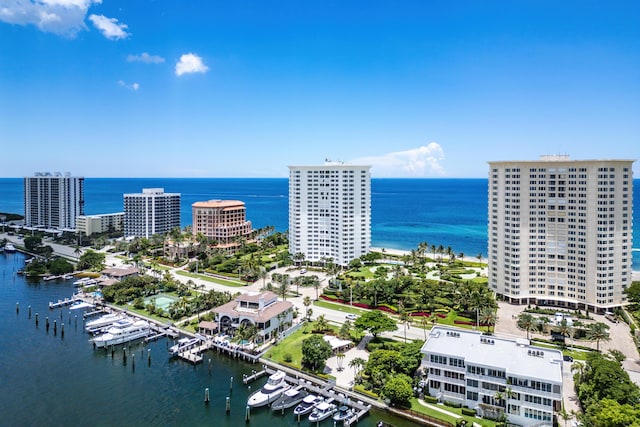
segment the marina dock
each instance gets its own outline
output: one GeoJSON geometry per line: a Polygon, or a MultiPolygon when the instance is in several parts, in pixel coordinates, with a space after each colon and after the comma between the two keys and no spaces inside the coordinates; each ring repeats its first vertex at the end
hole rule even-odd
{"type": "MultiPolygon", "coordinates": [[[[285,381],[297,388],[303,388],[310,392],[323,397],[326,402],[347,406],[353,411],[353,416],[344,421],[344,426],[349,426],[357,423],[362,417],[366,416],[373,405],[365,403],[361,400],[357,400],[351,395],[334,390],[335,383],[331,382],[327,383],[305,379],[297,376],[293,377],[288,374],[285,381]]],[[[266,375],[271,375],[277,371],[277,369],[263,365],[263,369],[259,371],[255,371],[250,375],[243,375],[243,383],[247,384],[258,379],[266,375]]]]}
{"type": "Polygon", "coordinates": [[[56,302],[49,302],[49,308],[52,309],[59,308],[70,305],[77,301],[83,300],[75,295],[70,298],[66,298],[63,300],[59,300],[56,302]]]}

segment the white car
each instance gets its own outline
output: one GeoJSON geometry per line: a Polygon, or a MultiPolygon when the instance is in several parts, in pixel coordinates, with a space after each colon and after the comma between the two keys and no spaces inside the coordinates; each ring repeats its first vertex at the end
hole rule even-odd
{"type": "Polygon", "coordinates": [[[346,319],[350,320],[354,320],[357,319],[358,316],[355,314],[350,313],[345,315],[346,319]]]}

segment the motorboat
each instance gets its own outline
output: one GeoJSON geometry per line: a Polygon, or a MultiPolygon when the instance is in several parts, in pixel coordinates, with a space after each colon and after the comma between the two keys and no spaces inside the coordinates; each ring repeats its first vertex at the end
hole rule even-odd
{"type": "Polygon", "coordinates": [[[338,408],[337,412],[335,412],[333,416],[333,420],[337,422],[344,422],[344,421],[349,419],[354,415],[352,410],[347,406],[342,405],[338,408]]]}
{"type": "Polygon", "coordinates": [[[139,320],[128,326],[122,327],[112,326],[108,328],[107,332],[91,340],[96,348],[100,348],[124,343],[148,336],[151,330],[149,322],[143,320],[139,320]]]}
{"type": "Polygon", "coordinates": [[[332,403],[322,402],[315,407],[309,416],[309,422],[317,422],[322,421],[328,418],[334,414],[336,410],[336,405],[332,403]]]}
{"type": "Polygon", "coordinates": [[[115,313],[110,313],[112,314],[107,314],[95,319],[85,322],[85,330],[88,332],[98,330],[104,327],[109,326],[118,321],[127,317],[123,315],[115,313]]]}
{"type": "Polygon", "coordinates": [[[304,415],[310,412],[319,404],[324,401],[324,397],[313,395],[315,394],[310,394],[303,398],[303,399],[294,409],[294,415],[298,416],[299,415],[304,415]]]}
{"type": "Polygon", "coordinates": [[[303,389],[296,389],[292,388],[287,390],[273,403],[271,407],[273,411],[283,410],[290,408],[299,404],[303,399],[309,395],[307,391],[303,389]]]}
{"type": "Polygon", "coordinates": [[[8,253],[13,253],[17,251],[16,247],[12,244],[10,243],[6,243],[4,247],[4,251],[8,253]]]}
{"type": "Polygon", "coordinates": [[[76,301],[70,306],[70,310],[74,310],[86,308],[92,308],[95,306],[94,305],[85,301],[76,301]]]}
{"type": "Polygon", "coordinates": [[[169,350],[170,356],[176,356],[180,353],[192,347],[201,341],[200,338],[194,337],[195,338],[186,337],[178,340],[176,344],[170,347],[169,350]]]}
{"type": "Polygon", "coordinates": [[[278,397],[284,392],[290,388],[290,385],[286,383],[286,374],[282,371],[278,371],[269,376],[266,384],[259,390],[250,395],[247,404],[250,407],[258,407],[267,405],[277,400],[278,397]]]}

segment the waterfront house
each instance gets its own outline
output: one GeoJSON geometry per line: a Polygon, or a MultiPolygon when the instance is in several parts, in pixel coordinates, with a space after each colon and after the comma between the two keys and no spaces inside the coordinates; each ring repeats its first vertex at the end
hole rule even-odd
{"type": "Polygon", "coordinates": [[[255,340],[259,343],[266,341],[277,336],[278,332],[284,330],[293,322],[293,303],[286,301],[279,301],[276,294],[269,291],[259,293],[247,293],[239,295],[233,301],[213,309],[221,333],[232,335],[241,324],[247,325],[251,324],[257,326],[258,336],[255,340]]]}

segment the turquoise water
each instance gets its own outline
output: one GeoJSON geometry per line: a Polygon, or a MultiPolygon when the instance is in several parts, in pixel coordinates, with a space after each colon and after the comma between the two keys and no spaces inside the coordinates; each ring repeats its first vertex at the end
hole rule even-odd
{"type": "MultiPolygon", "coordinates": [[[[207,362],[196,366],[168,357],[169,340],[163,339],[144,346],[141,342],[127,346],[127,360],[123,358],[122,347],[118,347],[112,357],[110,350],[94,350],[83,330],[81,313],[64,309],[48,310],[48,302],[71,296],[74,290],[72,282],[29,282],[15,273],[24,266],[24,255],[18,254],[0,254],[0,381],[0,426],[233,426],[244,425],[246,401],[251,390],[242,384],[241,375],[259,367],[210,352],[204,355],[207,362]],[[210,405],[204,405],[204,388],[210,388],[210,405]],[[231,397],[231,412],[225,413],[225,398],[231,397]],[[51,329],[46,332],[45,317],[50,319],[51,329]],[[57,326],[57,333],[52,332],[54,319],[57,326]],[[39,325],[34,324],[38,312],[39,325]],[[146,358],[150,352],[151,362],[146,358]],[[64,337],[61,329],[64,322],[64,337]]],[[[284,416],[272,415],[267,408],[252,410],[249,426],[298,426],[290,410],[284,416]]],[[[358,426],[373,427],[380,418],[400,427],[414,425],[403,420],[392,419],[380,412],[374,412],[360,422],[358,426]]],[[[252,391],[261,386],[264,379],[253,384],[252,391]]],[[[329,420],[319,425],[329,427],[333,425],[329,420]]],[[[305,419],[300,425],[309,425],[305,419]]]]}
{"type": "MultiPolygon", "coordinates": [[[[430,245],[450,247],[457,253],[461,252],[474,257],[480,253],[486,258],[487,250],[487,193],[488,185],[486,179],[372,179],[372,246],[393,249],[412,250],[425,241],[430,245]]],[[[85,208],[87,214],[93,214],[123,211],[123,193],[140,192],[142,188],[162,187],[165,191],[181,193],[181,226],[191,225],[191,205],[197,201],[213,199],[237,199],[246,203],[247,217],[255,227],[274,226],[277,231],[286,231],[288,227],[288,179],[284,178],[107,178],[86,178],[85,183],[85,208]]],[[[22,179],[12,178],[0,178],[0,212],[24,213],[22,179]]],[[[637,228],[640,223],[640,179],[634,179],[634,223],[637,228]]],[[[640,270],[640,251],[633,251],[633,270],[640,270]]],[[[635,231],[633,247],[640,250],[640,232],[635,231]]]]}

